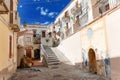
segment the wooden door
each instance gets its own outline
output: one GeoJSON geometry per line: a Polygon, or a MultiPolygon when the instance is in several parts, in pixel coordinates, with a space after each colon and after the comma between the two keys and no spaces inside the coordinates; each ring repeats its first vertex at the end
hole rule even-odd
{"type": "Polygon", "coordinates": [[[94,50],[91,48],[90,48],[88,53],[89,61],[89,71],[95,73],[97,72],[97,68],[96,65],[97,67],[96,62],[96,58],[94,50]]]}
{"type": "Polygon", "coordinates": [[[30,58],[31,58],[31,49],[26,49],[26,56],[30,58]]]}

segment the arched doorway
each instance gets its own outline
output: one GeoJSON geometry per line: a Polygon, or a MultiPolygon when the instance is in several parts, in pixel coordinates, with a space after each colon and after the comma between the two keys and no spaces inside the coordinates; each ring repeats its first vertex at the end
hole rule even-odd
{"type": "Polygon", "coordinates": [[[89,71],[93,73],[97,73],[97,65],[96,60],[95,51],[91,48],[90,48],[88,53],[89,61],[89,71]]]}

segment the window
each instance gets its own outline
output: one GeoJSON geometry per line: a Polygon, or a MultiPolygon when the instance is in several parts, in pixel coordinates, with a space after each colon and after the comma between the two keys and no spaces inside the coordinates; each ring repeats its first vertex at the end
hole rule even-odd
{"type": "Polygon", "coordinates": [[[10,0],[10,23],[13,24],[13,0],[10,0]]]}
{"type": "Polygon", "coordinates": [[[108,9],[109,11],[109,4],[99,7],[99,13],[101,14],[107,11],[108,9]]]}
{"type": "Polygon", "coordinates": [[[42,37],[46,37],[46,32],[44,31],[42,31],[42,37]]]}
{"type": "Polygon", "coordinates": [[[12,58],[12,36],[10,36],[9,39],[9,58],[12,58]]]}
{"type": "Polygon", "coordinates": [[[17,21],[17,14],[18,14],[16,10],[15,14],[15,18],[17,21]]]}
{"type": "Polygon", "coordinates": [[[80,25],[80,21],[79,16],[80,15],[76,16],[76,26],[79,27],[80,25]]]}
{"type": "Polygon", "coordinates": [[[67,22],[66,25],[66,30],[68,30],[68,26],[69,27],[67,22]]]}
{"type": "Polygon", "coordinates": [[[109,10],[109,5],[108,3],[105,7],[106,11],[109,10]]]}
{"type": "Polygon", "coordinates": [[[33,30],[33,37],[36,37],[36,31],[38,30],[34,29],[33,30]]]}
{"type": "Polygon", "coordinates": [[[69,15],[67,10],[65,13],[65,17],[67,17],[69,15]]]}

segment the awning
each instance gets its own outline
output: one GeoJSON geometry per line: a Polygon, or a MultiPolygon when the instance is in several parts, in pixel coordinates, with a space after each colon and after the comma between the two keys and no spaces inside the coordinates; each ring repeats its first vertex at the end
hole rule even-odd
{"type": "Polygon", "coordinates": [[[9,10],[8,9],[4,1],[5,0],[0,0],[0,14],[8,13],[9,10]]]}

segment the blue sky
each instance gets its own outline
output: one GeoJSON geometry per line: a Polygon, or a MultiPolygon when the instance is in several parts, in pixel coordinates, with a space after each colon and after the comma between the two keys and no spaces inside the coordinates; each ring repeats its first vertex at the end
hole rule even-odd
{"type": "Polygon", "coordinates": [[[70,1],[71,0],[18,0],[18,4],[17,8],[19,13],[19,15],[21,19],[20,22],[21,20],[21,24],[23,24],[23,22],[27,22],[29,24],[36,24],[36,23],[38,24],[47,25],[54,21],[56,17],[64,8],[70,1]]]}

